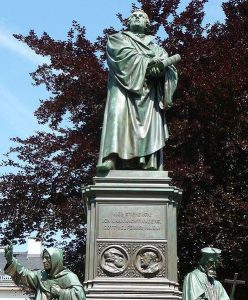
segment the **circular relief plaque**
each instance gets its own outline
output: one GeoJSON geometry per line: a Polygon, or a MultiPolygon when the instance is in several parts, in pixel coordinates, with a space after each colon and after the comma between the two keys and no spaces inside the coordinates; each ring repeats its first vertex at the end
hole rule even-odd
{"type": "Polygon", "coordinates": [[[134,257],[134,265],[135,267],[141,274],[149,276],[156,275],[162,268],[164,264],[164,257],[161,251],[157,248],[153,246],[142,246],[136,253],[134,257]]]}
{"type": "Polygon", "coordinates": [[[111,245],[107,247],[101,252],[99,259],[100,259],[100,265],[103,271],[114,276],[123,273],[127,268],[129,261],[129,257],[127,252],[123,247],[116,245],[111,245]]]}

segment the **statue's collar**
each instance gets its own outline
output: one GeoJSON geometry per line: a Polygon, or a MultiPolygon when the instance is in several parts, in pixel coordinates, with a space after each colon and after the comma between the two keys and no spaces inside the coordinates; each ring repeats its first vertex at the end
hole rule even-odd
{"type": "Polygon", "coordinates": [[[124,31],[123,34],[124,34],[139,42],[140,42],[146,45],[149,45],[154,38],[154,36],[150,35],[140,34],[136,34],[130,31],[124,31]]]}
{"type": "Polygon", "coordinates": [[[206,271],[202,265],[199,265],[198,268],[199,270],[207,275],[206,272],[206,271]]]}

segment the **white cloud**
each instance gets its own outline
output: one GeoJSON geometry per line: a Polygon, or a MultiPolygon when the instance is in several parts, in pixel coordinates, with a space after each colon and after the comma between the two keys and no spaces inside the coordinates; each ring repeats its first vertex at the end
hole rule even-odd
{"type": "Polygon", "coordinates": [[[12,51],[25,58],[31,62],[35,64],[39,64],[48,63],[50,61],[48,57],[43,57],[39,55],[38,55],[25,44],[21,42],[14,38],[12,33],[9,32],[5,29],[0,27],[0,46],[12,51]]]}
{"type": "Polygon", "coordinates": [[[11,136],[15,136],[19,135],[25,137],[31,133],[39,127],[38,123],[30,108],[29,108],[16,96],[4,86],[0,84],[0,97],[1,101],[0,120],[1,127],[3,127],[6,131],[1,133],[1,135],[7,133],[11,136]]]}

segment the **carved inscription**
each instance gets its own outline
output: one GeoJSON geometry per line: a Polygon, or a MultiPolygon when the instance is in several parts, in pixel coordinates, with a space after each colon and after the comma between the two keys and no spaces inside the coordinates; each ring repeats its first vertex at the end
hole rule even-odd
{"type": "Polygon", "coordinates": [[[166,210],[165,206],[159,205],[155,205],[151,206],[147,205],[135,205],[131,207],[126,205],[109,205],[105,204],[103,205],[99,205],[99,237],[102,238],[108,237],[111,238],[138,238],[142,239],[146,238],[161,239],[165,239],[165,215],[166,217],[165,210],[166,210]]]}

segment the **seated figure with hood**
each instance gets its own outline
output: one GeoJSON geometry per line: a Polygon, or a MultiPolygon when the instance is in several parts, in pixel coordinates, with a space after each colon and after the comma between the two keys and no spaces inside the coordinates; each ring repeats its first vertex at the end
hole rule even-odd
{"type": "Polygon", "coordinates": [[[21,285],[29,288],[35,292],[35,300],[51,300],[55,299],[64,300],[84,300],[85,298],[83,287],[76,274],[75,274],[63,266],[63,254],[61,249],[51,248],[44,250],[42,255],[42,259],[44,267],[44,270],[32,271],[28,270],[18,262],[16,258],[13,257],[13,247],[10,242],[5,248],[5,256],[7,263],[4,270],[7,275],[11,276],[13,280],[17,285],[21,285]]]}

